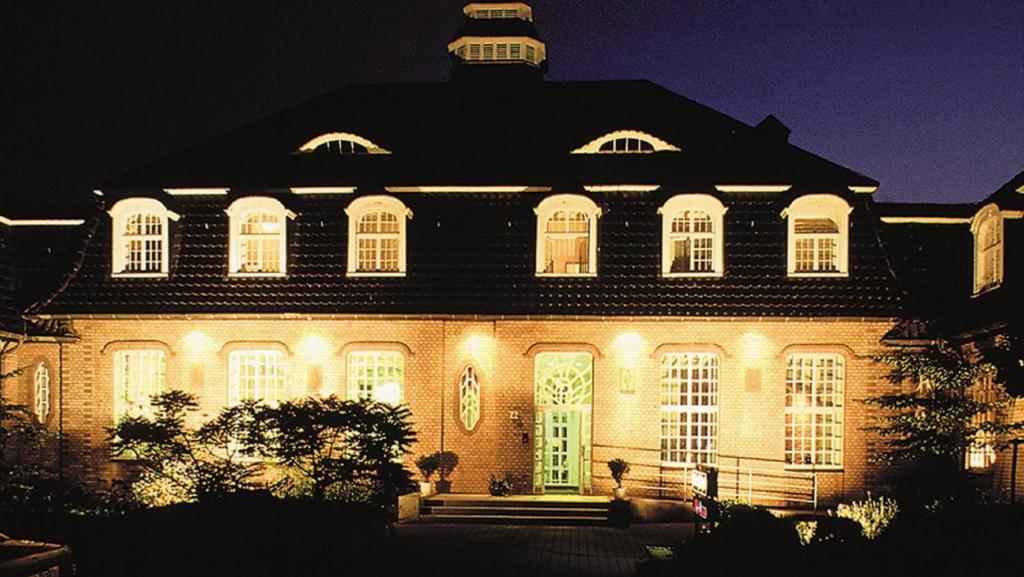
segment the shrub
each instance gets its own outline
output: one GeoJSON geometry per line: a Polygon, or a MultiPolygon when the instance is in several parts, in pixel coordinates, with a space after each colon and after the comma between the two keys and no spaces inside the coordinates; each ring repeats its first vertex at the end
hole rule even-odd
{"type": "Polygon", "coordinates": [[[438,460],[439,468],[439,476],[441,480],[447,480],[459,463],[459,458],[456,453],[449,451],[442,451],[435,454],[438,460]]]}
{"type": "Polygon", "coordinates": [[[612,477],[615,481],[618,487],[622,488],[622,483],[630,471],[630,466],[628,462],[620,458],[616,458],[608,461],[607,465],[610,471],[612,477]]]}
{"type": "Polygon", "coordinates": [[[807,545],[812,542],[817,528],[817,521],[798,521],[794,527],[797,533],[799,540],[802,545],[807,545]]]}
{"type": "Polygon", "coordinates": [[[499,478],[493,474],[490,475],[489,492],[492,496],[508,496],[512,491],[512,483],[508,476],[504,478],[499,478]]]}
{"type": "Polygon", "coordinates": [[[880,535],[899,513],[898,503],[893,499],[883,496],[873,499],[869,493],[864,501],[856,501],[848,505],[842,504],[838,505],[836,513],[837,517],[853,520],[860,525],[863,536],[869,539],[874,539],[880,535]]]}
{"type": "Polygon", "coordinates": [[[813,537],[813,541],[818,542],[853,543],[863,540],[862,530],[861,525],[852,519],[832,516],[821,518],[817,523],[813,537]]]}
{"type": "Polygon", "coordinates": [[[430,482],[431,478],[437,471],[440,465],[438,455],[437,453],[421,455],[414,463],[420,472],[422,480],[425,482],[430,482]]]}

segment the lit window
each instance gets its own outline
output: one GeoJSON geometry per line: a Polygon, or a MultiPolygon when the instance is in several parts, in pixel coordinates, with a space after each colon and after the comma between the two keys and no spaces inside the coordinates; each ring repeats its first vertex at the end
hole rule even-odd
{"type": "Polygon", "coordinates": [[[480,418],[481,403],[480,386],[476,373],[472,366],[467,366],[464,370],[460,378],[459,389],[459,413],[460,419],[464,427],[468,431],[472,431],[476,426],[480,418]]]}
{"type": "Polygon", "coordinates": [[[785,462],[788,467],[818,467],[837,468],[842,467],[845,369],[845,359],[839,354],[798,354],[787,357],[785,404],[785,462]]]}
{"type": "Polygon", "coordinates": [[[572,151],[573,154],[605,154],[609,153],[630,154],[636,154],[666,151],[679,151],[679,148],[663,140],[645,132],[634,130],[618,130],[603,135],[572,151]]]}
{"type": "Polygon", "coordinates": [[[366,196],[355,200],[344,210],[349,218],[348,272],[349,276],[400,276],[406,273],[406,220],[413,215],[400,200],[389,196],[366,196]]]}
{"type": "Polygon", "coordinates": [[[811,194],[795,199],[782,214],[788,220],[787,267],[790,276],[842,276],[848,274],[848,249],[849,229],[848,216],[852,208],[841,197],[825,194],[811,194]]]}
{"type": "Polygon", "coordinates": [[[404,355],[396,351],[353,351],[348,353],[348,368],[347,377],[349,399],[371,399],[394,405],[401,404],[404,394],[404,355]]]}
{"type": "Polygon", "coordinates": [[[662,272],[664,276],[720,276],[723,272],[723,216],[727,209],[714,197],[702,194],[675,195],[658,210],[662,215],[663,229],[662,272]]]}
{"type": "Polygon", "coordinates": [[[974,274],[973,293],[978,294],[996,288],[1003,282],[1003,226],[1002,217],[999,209],[995,204],[990,204],[979,211],[973,220],[971,229],[974,239],[974,274]]]}
{"type": "Polygon", "coordinates": [[[33,376],[34,388],[34,412],[37,418],[40,423],[45,423],[50,413],[50,373],[44,362],[37,366],[33,376]]]}
{"type": "Polygon", "coordinates": [[[714,464],[717,459],[719,366],[719,357],[711,353],[670,353],[662,356],[660,362],[661,378],[661,459],[663,463],[692,465],[701,464],[714,464]]]}
{"type": "Polygon", "coordinates": [[[389,150],[385,149],[368,139],[355,134],[343,132],[332,132],[319,135],[300,146],[299,151],[305,153],[312,152],[341,155],[380,154],[390,154],[389,150]]]}
{"type": "Polygon", "coordinates": [[[541,275],[564,276],[596,276],[597,238],[597,221],[601,214],[600,210],[592,200],[584,196],[563,194],[549,197],[543,200],[535,209],[538,218],[537,229],[536,274],[541,275]]]}
{"type": "Polygon", "coordinates": [[[226,211],[230,218],[231,243],[230,254],[230,273],[234,276],[283,276],[287,269],[286,240],[286,219],[296,217],[277,200],[267,197],[247,197],[236,200],[226,211]]]}
{"type": "Polygon", "coordinates": [[[164,350],[152,349],[118,351],[115,356],[114,393],[114,418],[115,422],[126,416],[137,417],[152,416],[153,410],[151,403],[151,397],[164,391],[166,372],[166,356],[164,350]]]}
{"type": "Polygon", "coordinates": [[[270,404],[275,404],[282,400],[285,389],[285,353],[277,350],[238,350],[230,352],[229,361],[228,404],[235,405],[245,401],[260,401],[270,404]]]}
{"type": "Polygon", "coordinates": [[[109,210],[112,220],[112,276],[152,277],[165,276],[168,272],[168,220],[178,220],[178,215],[166,209],[164,205],[155,199],[143,198],[130,198],[118,202],[109,210]]]}
{"type": "Polygon", "coordinates": [[[971,427],[977,431],[972,442],[965,455],[965,467],[974,470],[982,470],[990,468],[995,463],[996,457],[994,446],[995,439],[993,433],[983,430],[984,425],[996,422],[996,404],[999,400],[999,391],[994,382],[994,374],[990,372],[982,376],[971,386],[967,388],[967,394],[970,399],[982,405],[984,409],[975,413],[971,417],[971,427]]]}
{"type": "Polygon", "coordinates": [[[535,63],[537,62],[536,57],[536,48],[530,45],[526,45],[526,59],[528,62],[535,63]]]}

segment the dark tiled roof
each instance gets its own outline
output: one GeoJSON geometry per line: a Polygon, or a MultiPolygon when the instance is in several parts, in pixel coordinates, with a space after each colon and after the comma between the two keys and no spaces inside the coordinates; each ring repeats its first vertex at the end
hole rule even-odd
{"type": "Polygon", "coordinates": [[[852,196],[850,278],[791,279],[786,276],[786,222],[780,215],[794,195],[719,194],[725,206],[726,275],[719,279],[665,279],[660,274],[661,235],[658,209],[678,188],[655,192],[589,194],[605,212],[599,223],[598,278],[537,278],[534,273],[536,217],[532,211],[544,194],[398,194],[415,215],[409,223],[408,274],[405,278],[346,278],[347,219],[343,210],[352,196],[308,197],[281,195],[281,200],[299,216],[289,223],[289,275],[281,280],[227,278],[227,215],[223,212],[232,197],[179,197],[175,207],[183,216],[173,227],[172,275],[164,280],[110,278],[110,225],[104,213],[77,275],[63,292],[37,312],[52,314],[97,313],[207,313],[249,312],[533,315],[894,316],[900,311],[900,294],[880,246],[869,198],[852,196]]]}
{"type": "Polygon", "coordinates": [[[0,333],[22,334],[23,330],[23,321],[14,301],[14,292],[15,272],[13,264],[12,251],[10,244],[10,227],[0,223],[0,333]]]}
{"type": "MultiPolygon", "coordinates": [[[[882,237],[887,253],[904,289],[909,294],[907,314],[922,315],[928,318],[945,314],[965,301],[972,289],[972,257],[973,238],[968,224],[938,224],[905,223],[901,224],[882,224],[882,237]]],[[[884,204],[879,209],[885,211],[884,204]]]]}
{"type": "Polygon", "coordinates": [[[970,218],[977,212],[978,208],[976,204],[940,204],[918,203],[886,203],[877,203],[878,213],[884,217],[937,217],[970,218]]]}

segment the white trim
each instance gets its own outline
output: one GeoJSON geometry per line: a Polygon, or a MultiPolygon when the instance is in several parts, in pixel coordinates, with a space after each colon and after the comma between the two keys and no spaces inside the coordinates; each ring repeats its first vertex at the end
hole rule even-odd
{"type": "Polygon", "coordinates": [[[878,190],[878,186],[867,186],[851,185],[847,188],[852,192],[860,194],[872,194],[878,190]]]}
{"type": "Polygon", "coordinates": [[[358,187],[352,186],[334,186],[330,187],[293,187],[289,189],[293,194],[302,195],[337,194],[350,194],[355,192],[358,187]]]}
{"type": "Polygon", "coordinates": [[[10,219],[0,215],[0,224],[14,227],[17,226],[77,226],[82,224],[86,221],[83,219],[10,219]]]}
{"type": "Polygon", "coordinates": [[[610,141],[625,138],[633,138],[645,141],[653,147],[653,152],[668,151],[677,152],[681,150],[676,146],[664,140],[643,131],[627,129],[621,129],[604,134],[577,148],[571,151],[571,154],[640,154],[645,153],[640,151],[618,152],[620,151],[609,152],[600,150],[601,146],[610,141]]]}
{"type": "Polygon", "coordinates": [[[362,146],[366,148],[368,154],[390,154],[392,152],[363,137],[352,133],[342,132],[329,132],[317,136],[311,139],[298,148],[300,152],[310,152],[322,145],[334,141],[348,141],[362,146]]]}
{"type": "Polygon", "coordinates": [[[142,278],[165,278],[169,272],[169,221],[176,221],[180,218],[178,214],[168,209],[159,200],[145,197],[124,198],[115,204],[107,211],[111,218],[111,277],[142,278]],[[159,242],[160,250],[159,271],[133,271],[125,270],[129,263],[129,255],[124,245],[130,240],[143,243],[138,249],[142,252],[142,261],[146,260],[147,243],[159,242]],[[160,232],[153,234],[144,231],[129,235],[125,234],[125,229],[130,218],[135,216],[153,216],[159,219],[160,232]]]}
{"type": "Polygon", "coordinates": [[[788,191],[792,188],[792,184],[721,184],[715,185],[715,189],[720,192],[729,193],[779,193],[788,191]]]}
{"type": "Polygon", "coordinates": [[[537,277],[593,277],[597,275],[597,268],[598,220],[602,214],[601,209],[590,199],[582,195],[568,194],[557,194],[545,198],[534,209],[537,219],[536,224],[535,273],[537,277]],[[566,272],[548,272],[545,250],[546,242],[550,235],[580,234],[569,232],[559,232],[549,233],[546,229],[547,221],[558,211],[570,211],[582,213],[587,216],[588,228],[586,235],[588,239],[588,271],[572,273],[566,272]]]}
{"type": "Polygon", "coordinates": [[[707,194],[680,194],[669,198],[657,211],[662,217],[661,253],[662,259],[662,276],[670,278],[703,277],[721,277],[724,272],[724,215],[728,210],[719,199],[707,194]],[[677,238],[688,238],[692,241],[698,237],[706,239],[709,235],[712,243],[712,271],[672,272],[672,265],[675,259],[673,255],[673,240],[677,238]],[[680,213],[691,210],[705,212],[710,219],[711,232],[672,233],[673,221],[680,213]]]}
{"type": "Polygon", "coordinates": [[[528,4],[521,2],[485,3],[474,2],[470,2],[463,7],[463,12],[465,16],[476,19],[473,15],[476,10],[516,10],[519,14],[518,18],[532,21],[532,9],[528,4]]]}
{"type": "Polygon", "coordinates": [[[284,207],[282,203],[275,198],[264,196],[247,196],[236,200],[224,211],[229,217],[229,265],[228,276],[241,278],[262,277],[284,277],[287,273],[287,220],[296,218],[296,214],[284,207]],[[275,215],[280,223],[276,232],[266,234],[264,240],[278,243],[278,253],[279,263],[278,270],[270,271],[244,271],[240,270],[242,266],[241,244],[243,239],[242,226],[245,216],[251,213],[267,213],[275,215]]]}
{"type": "Polygon", "coordinates": [[[425,185],[423,186],[384,186],[386,192],[393,193],[510,193],[533,192],[550,192],[551,187],[542,187],[523,185],[425,185]]]}
{"type": "MultiPolygon", "coordinates": [[[[849,215],[853,209],[842,197],[826,193],[803,195],[793,200],[789,206],[781,212],[781,216],[787,219],[787,272],[789,277],[840,277],[849,275],[849,215]],[[835,252],[835,262],[836,270],[797,271],[796,241],[798,236],[805,240],[822,240],[833,237],[836,241],[835,252]],[[834,222],[838,229],[837,233],[796,234],[795,229],[796,219],[826,218],[834,222]]],[[[814,249],[816,253],[819,246],[816,241],[814,249]]]]}
{"type": "Polygon", "coordinates": [[[1012,210],[1002,209],[1001,214],[1004,219],[1020,219],[1024,218],[1024,210],[1012,210]]]}
{"type": "Polygon", "coordinates": [[[1004,280],[1004,253],[1005,239],[1002,213],[996,204],[990,203],[981,208],[973,217],[970,228],[973,239],[973,285],[972,296],[976,296],[998,288],[1004,280]],[[980,246],[983,232],[988,232],[991,242],[986,246],[980,246]],[[987,264],[988,269],[983,269],[983,263],[987,264]],[[985,230],[986,224],[992,230],[985,230]]]}
{"type": "Polygon", "coordinates": [[[104,193],[99,189],[93,189],[92,192],[95,196],[99,196],[100,197],[104,196],[104,193]]]}
{"type": "Polygon", "coordinates": [[[413,214],[400,200],[392,196],[380,195],[371,195],[354,199],[345,209],[345,213],[348,217],[348,243],[346,273],[348,277],[404,277],[407,270],[407,220],[412,218],[413,214]],[[360,221],[366,213],[378,211],[392,214],[397,217],[398,225],[397,239],[398,243],[397,270],[377,271],[358,270],[359,260],[359,241],[360,235],[370,233],[359,233],[358,228],[360,221]]]}
{"type": "Polygon", "coordinates": [[[893,224],[966,224],[971,222],[971,218],[967,217],[949,217],[927,216],[883,216],[879,219],[884,223],[893,224]]]}
{"type": "Polygon", "coordinates": [[[525,63],[536,67],[546,60],[546,45],[543,41],[525,36],[461,36],[448,43],[447,49],[450,54],[456,54],[463,63],[474,65],[484,64],[525,63]],[[511,57],[511,48],[507,48],[509,54],[503,59],[497,59],[497,45],[519,46],[533,50],[522,49],[518,58],[511,57]],[[479,47],[478,57],[474,58],[471,46],[479,47]],[[484,58],[488,51],[486,47],[490,47],[491,58],[484,58]],[[460,48],[463,53],[459,54],[460,48]]]}
{"type": "Polygon", "coordinates": [[[584,185],[583,188],[589,192],[653,192],[659,189],[661,185],[639,184],[599,184],[595,185],[584,185]]]}
{"type": "Polygon", "coordinates": [[[220,196],[227,195],[230,189],[228,188],[163,188],[164,192],[173,196],[198,196],[211,195],[220,196]]]}

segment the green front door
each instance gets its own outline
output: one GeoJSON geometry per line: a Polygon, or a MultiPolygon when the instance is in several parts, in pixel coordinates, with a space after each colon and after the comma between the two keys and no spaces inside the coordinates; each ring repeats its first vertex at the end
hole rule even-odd
{"type": "Polygon", "coordinates": [[[593,382],[592,355],[583,352],[538,353],[535,359],[535,412],[534,491],[540,493],[551,491],[568,491],[582,493],[590,490],[591,478],[591,425],[593,382]]]}
{"type": "Polygon", "coordinates": [[[546,489],[578,489],[580,474],[580,423],[580,411],[570,410],[549,409],[545,411],[544,470],[544,484],[546,489]]]}

